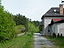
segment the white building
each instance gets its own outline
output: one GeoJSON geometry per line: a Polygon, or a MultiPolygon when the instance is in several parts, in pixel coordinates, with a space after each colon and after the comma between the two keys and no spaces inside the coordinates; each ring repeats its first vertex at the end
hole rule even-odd
{"type": "Polygon", "coordinates": [[[51,8],[49,11],[46,12],[42,17],[41,19],[42,19],[42,21],[43,23],[42,24],[44,26],[43,29],[41,33],[44,35],[52,35],[53,33],[56,33],[56,36],[59,33],[59,34],[63,34],[64,35],[63,31],[64,31],[64,21],[61,24],[60,21],[62,21],[64,19],[64,4],[60,4],[59,7],[53,7],[53,8],[51,8]],[[49,26],[51,24],[52,20],[53,20],[54,23],[51,26],[49,26]],[[63,29],[62,26],[63,26],[63,29]],[[57,23],[58,22],[58,23],[57,23]],[[50,28],[51,27],[51,28],[50,28]],[[50,30],[49,30],[50,29],[50,30]]]}
{"type": "Polygon", "coordinates": [[[60,35],[64,36],[64,20],[56,21],[58,22],[53,22],[53,19],[52,21],[48,26],[48,30],[47,35],[51,35],[52,36],[54,32],[57,36],[58,35],[62,36],[60,35]]]}

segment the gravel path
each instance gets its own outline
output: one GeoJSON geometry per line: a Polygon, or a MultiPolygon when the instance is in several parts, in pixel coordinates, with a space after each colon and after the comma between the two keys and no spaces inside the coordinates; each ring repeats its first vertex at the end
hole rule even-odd
{"type": "Polygon", "coordinates": [[[34,39],[34,48],[53,48],[54,44],[53,46],[53,43],[52,43],[48,40],[42,36],[41,35],[40,33],[34,33],[34,37],[33,35],[34,39]]]}

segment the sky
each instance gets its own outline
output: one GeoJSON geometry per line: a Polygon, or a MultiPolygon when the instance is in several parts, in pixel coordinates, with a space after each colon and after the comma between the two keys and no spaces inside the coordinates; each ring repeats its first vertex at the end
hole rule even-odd
{"type": "Polygon", "coordinates": [[[35,20],[35,21],[39,20],[37,21],[41,21],[41,17],[52,7],[59,7],[59,5],[61,2],[61,0],[2,0],[2,5],[4,6],[5,10],[15,15],[15,14],[19,14],[19,13],[25,16],[33,21],[35,20]]]}

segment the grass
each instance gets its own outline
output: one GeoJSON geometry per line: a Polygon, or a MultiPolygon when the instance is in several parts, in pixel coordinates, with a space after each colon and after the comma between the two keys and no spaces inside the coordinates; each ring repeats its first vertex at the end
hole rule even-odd
{"type": "Polygon", "coordinates": [[[33,42],[32,38],[32,35],[24,35],[19,37],[18,37],[8,41],[1,43],[0,44],[0,48],[32,48],[32,42],[33,44],[32,40],[33,42]]]}
{"type": "Polygon", "coordinates": [[[23,33],[23,29],[24,31],[25,29],[24,25],[17,25],[15,28],[15,30],[16,34],[23,33]]]}
{"type": "Polygon", "coordinates": [[[59,47],[57,48],[64,48],[64,37],[59,37],[55,38],[51,37],[46,37],[53,42],[54,42],[55,45],[59,47]]]}

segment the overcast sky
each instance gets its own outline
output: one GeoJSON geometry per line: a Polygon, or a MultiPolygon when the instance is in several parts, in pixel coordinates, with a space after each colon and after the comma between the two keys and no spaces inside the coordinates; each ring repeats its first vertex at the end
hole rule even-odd
{"type": "Polygon", "coordinates": [[[31,19],[32,20],[36,20],[41,21],[41,19],[42,15],[48,11],[51,7],[58,7],[61,2],[61,0],[2,0],[2,4],[4,7],[6,11],[8,11],[13,14],[18,14],[19,13],[26,16],[26,17],[31,19]]]}

